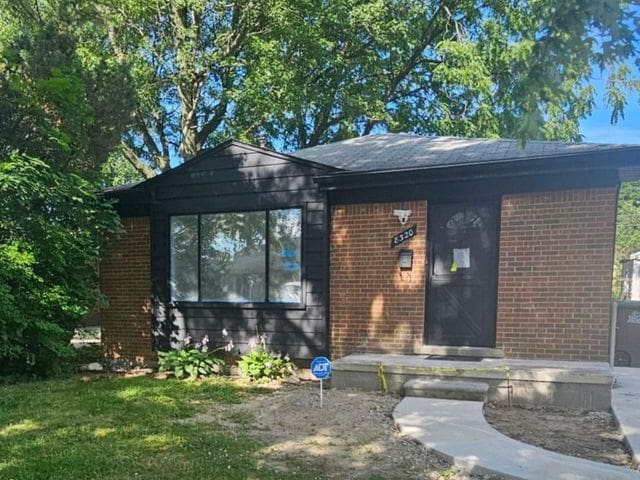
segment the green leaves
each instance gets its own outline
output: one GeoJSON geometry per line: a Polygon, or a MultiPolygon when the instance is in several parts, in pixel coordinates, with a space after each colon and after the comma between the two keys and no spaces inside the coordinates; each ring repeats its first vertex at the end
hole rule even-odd
{"type": "Polygon", "coordinates": [[[20,0],[13,2],[0,1],[0,155],[7,155],[15,150],[27,155],[44,159],[60,171],[81,173],[85,178],[96,178],[99,167],[117,146],[130,121],[133,98],[126,70],[112,60],[96,40],[101,35],[89,26],[94,22],[93,7],[76,5],[64,0],[43,3],[29,0],[20,0]]]}
{"type": "Polygon", "coordinates": [[[185,348],[185,349],[166,351],[168,352],[158,352],[159,362],[159,370],[173,374],[178,380],[188,376],[190,380],[194,380],[200,377],[206,377],[214,375],[218,375],[223,372],[224,360],[209,353],[200,350],[196,348],[185,348]]]}
{"type": "Polygon", "coordinates": [[[627,105],[627,98],[635,92],[640,92],[640,80],[634,78],[631,69],[628,65],[621,65],[611,73],[608,80],[606,100],[606,104],[611,107],[612,111],[611,116],[611,124],[617,123],[620,118],[624,119],[624,110],[627,105]]]}
{"type": "Polygon", "coordinates": [[[251,350],[248,354],[241,356],[238,365],[242,374],[258,382],[280,379],[290,376],[293,371],[293,365],[288,358],[268,351],[264,348],[259,346],[251,350]]]}
{"type": "Polygon", "coordinates": [[[286,151],[380,131],[400,131],[428,134],[559,140],[580,140],[579,122],[590,114],[595,100],[588,82],[602,72],[609,77],[607,101],[613,122],[623,115],[630,93],[640,91],[637,72],[624,65],[638,57],[640,13],[634,6],[612,0],[566,0],[560,8],[555,0],[522,1],[345,0],[182,1],[102,0],[95,2],[0,0],[0,103],[0,152],[3,141],[31,155],[46,157],[63,168],[92,175],[111,153],[133,165],[137,172],[148,177],[194,155],[197,151],[232,137],[251,142],[266,139],[268,145],[286,151]]]}
{"type": "Polygon", "coordinates": [[[66,359],[74,355],[68,343],[81,317],[102,301],[97,286],[95,266],[109,237],[119,231],[119,219],[109,205],[96,198],[89,183],[74,175],[61,175],[43,162],[23,155],[15,154],[0,160],[0,329],[4,333],[0,337],[0,374],[47,376],[62,370],[66,359]]]}
{"type": "Polygon", "coordinates": [[[619,299],[620,291],[621,269],[621,261],[629,258],[629,255],[640,250],[640,207],[635,204],[640,198],[640,181],[622,183],[619,193],[616,228],[616,244],[615,249],[614,272],[613,297],[619,299]]]}
{"type": "Polygon", "coordinates": [[[168,1],[104,0],[83,4],[62,0],[43,3],[30,0],[0,0],[7,13],[0,14],[0,133],[8,137],[25,152],[35,155],[44,152],[60,166],[88,171],[100,164],[117,148],[117,159],[125,159],[140,173],[149,177],[193,156],[199,150],[232,137],[251,142],[263,137],[270,146],[287,151],[379,131],[401,131],[428,134],[567,140],[580,140],[579,122],[591,113],[595,98],[588,82],[602,72],[609,77],[607,102],[614,122],[623,115],[630,93],[640,91],[637,72],[626,66],[638,56],[640,16],[638,8],[613,0],[566,0],[560,9],[554,0],[519,1],[341,0],[242,0],[234,2],[195,0],[168,1]],[[12,132],[28,132],[25,138],[12,132]]]}
{"type": "MultiPolygon", "coordinates": [[[[139,91],[149,92],[148,85],[159,87],[147,98],[149,111],[142,111],[146,129],[159,132],[155,142],[138,142],[138,155],[159,167],[153,156],[163,137],[181,146],[184,154],[232,136],[249,142],[264,136],[271,145],[290,150],[382,130],[405,131],[428,134],[579,140],[579,121],[591,112],[593,91],[583,86],[600,66],[620,64],[637,53],[638,41],[632,28],[639,14],[611,0],[599,2],[569,1],[560,10],[552,0],[529,2],[442,2],[420,1],[289,0],[264,3],[241,2],[232,5],[219,2],[181,2],[189,22],[176,23],[168,5],[161,3],[161,15],[135,17],[144,27],[139,32],[153,32],[153,43],[143,34],[125,49],[135,53],[135,45],[145,45],[145,59],[159,58],[176,59],[140,79],[139,91]],[[180,94],[180,105],[161,100],[177,89],[180,94]],[[195,140],[186,138],[188,121],[197,134],[195,140]]],[[[615,119],[622,111],[627,93],[639,85],[613,77],[609,98],[615,119]]],[[[138,65],[155,63],[131,54],[127,56],[138,65]]],[[[130,141],[146,137],[143,128],[137,129],[130,141]]],[[[123,9],[134,9],[137,2],[130,0],[123,9]]]]}

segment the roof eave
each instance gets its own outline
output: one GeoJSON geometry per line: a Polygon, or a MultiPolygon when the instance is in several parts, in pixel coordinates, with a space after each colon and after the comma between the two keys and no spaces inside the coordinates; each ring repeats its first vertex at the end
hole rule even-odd
{"type": "Polygon", "coordinates": [[[594,152],[512,158],[488,162],[473,162],[462,164],[435,165],[422,167],[360,171],[349,171],[316,176],[313,180],[321,187],[327,190],[367,186],[378,186],[414,183],[419,180],[444,180],[490,178],[518,175],[532,175],[548,172],[561,172],[616,169],[628,167],[640,167],[640,147],[618,147],[594,152]],[[606,160],[606,164],[598,163],[606,160]],[[610,157],[615,153],[615,159],[610,157]]]}
{"type": "Polygon", "coordinates": [[[297,157],[291,154],[281,153],[276,152],[270,149],[249,144],[235,140],[228,140],[214,147],[204,149],[192,158],[173,168],[165,172],[162,172],[151,178],[142,181],[128,189],[108,189],[101,192],[104,196],[115,198],[125,195],[141,191],[170,175],[178,173],[187,166],[204,159],[209,155],[222,151],[232,146],[264,154],[276,158],[300,164],[304,166],[320,169],[329,172],[338,172],[343,171],[343,169],[329,165],[297,157]]]}

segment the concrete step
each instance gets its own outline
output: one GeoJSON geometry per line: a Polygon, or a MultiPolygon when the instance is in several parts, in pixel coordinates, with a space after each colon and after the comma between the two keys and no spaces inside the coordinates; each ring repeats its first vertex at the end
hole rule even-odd
{"type": "Polygon", "coordinates": [[[481,347],[459,346],[460,347],[452,346],[423,345],[425,346],[416,346],[414,349],[414,353],[419,354],[450,357],[471,357],[494,358],[504,358],[505,355],[503,350],[493,348],[481,347]]]}
{"type": "Polygon", "coordinates": [[[446,399],[465,400],[486,402],[489,388],[488,384],[480,382],[432,379],[413,379],[408,381],[404,385],[404,394],[408,397],[416,397],[446,399]]]}

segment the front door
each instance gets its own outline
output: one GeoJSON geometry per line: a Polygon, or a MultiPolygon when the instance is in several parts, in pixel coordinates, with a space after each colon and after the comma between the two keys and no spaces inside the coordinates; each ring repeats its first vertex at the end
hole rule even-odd
{"type": "Polygon", "coordinates": [[[428,231],[429,267],[426,318],[426,344],[433,345],[494,347],[497,297],[497,258],[498,246],[499,202],[492,201],[462,203],[430,204],[428,211],[428,231]]]}

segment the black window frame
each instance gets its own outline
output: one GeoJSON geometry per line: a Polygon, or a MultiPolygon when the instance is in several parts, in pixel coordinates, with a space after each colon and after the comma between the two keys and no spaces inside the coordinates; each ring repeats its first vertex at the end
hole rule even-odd
{"type": "Polygon", "coordinates": [[[168,270],[167,287],[170,303],[174,305],[186,305],[192,307],[227,307],[247,309],[277,309],[300,310],[306,308],[305,258],[304,249],[306,224],[305,219],[305,207],[300,205],[281,206],[257,209],[234,210],[179,213],[167,215],[168,229],[168,270]],[[213,301],[202,300],[201,287],[201,252],[201,234],[202,216],[241,213],[253,213],[262,212],[265,216],[265,302],[237,302],[213,301]],[[301,226],[300,249],[300,280],[301,284],[300,303],[269,301],[270,239],[269,222],[270,212],[279,210],[299,210],[301,226]],[[171,267],[171,248],[172,244],[171,231],[171,217],[184,217],[193,216],[197,217],[197,285],[197,300],[179,300],[173,299],[173,292],[171,286],[173,271],[171,267]]]}

